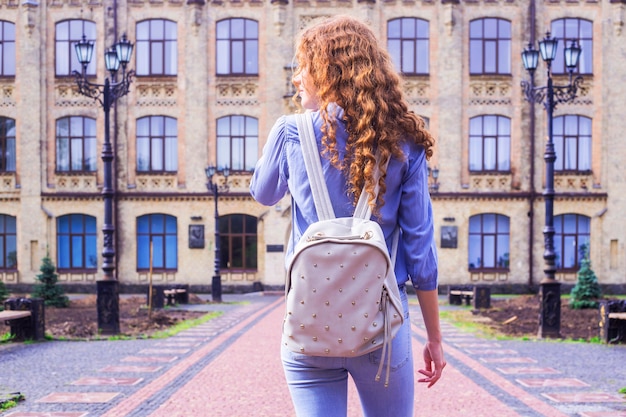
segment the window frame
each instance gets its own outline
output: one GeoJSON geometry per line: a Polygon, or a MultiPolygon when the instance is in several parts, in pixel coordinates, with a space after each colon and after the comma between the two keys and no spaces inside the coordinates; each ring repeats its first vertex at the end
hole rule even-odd
{"type": "Polygon", "coordinates": [[[468,166],[470,173],[477,174],[495,173],[502,174],[511,173],[511,119],[506,116],[494,114],[484,114],[470,118],[469,122],[468,153],[468,157],[469,161],[468,166]],[[473,143],[480,140],[480,169],[473,168],[473,164],[477,163],[473,143]],[[492,118],[495,118],[495,132],[485,132],[486,122],[492,118]],[[490,142],[493,142],[493,155],[494,161],[486,161],[487,156],[485,150],[490,148],[490,142]],[[474,132],[473,123],[480,121],[480,133],[474,132]],[[506,121],[508,125],[508,135],[505,130],[505,126],[500,124],[506,121]],[[489,165],[494,165],[493,170],[485,167],[489,165]]]}
{"type": "Polygon", "coordinates": [[[55,126],[55,150],[56,154],[55,163],[55,168],[56,172],[61,174],[78,173],[93,173],[97,172],[97,132],[96,119],[85,116],[67,116],[56,119],[55,126]],[[68,141],[67,149],[68,155],[66,156],[67,162],[67,169],[63,169],[62,164],[62,151],[60,143],[63,139],[68,141]],[[81,133],[74,134],[72,130],[76,128],[72,120],[80,120],[81,128],[81,133]],[[67,121],[67,136],[60,136],[60,124],[67,121]],[[75,140],[80,142],[80,156],[74,156],[78,150],[74,145],[75,140]],[[81,158],[80,168],[76,168],[74,164],[74,158],[81,158]],[[92,165],[89,163],[90,157],[93,161],[92,165]],[[88,153],[91,148],[91,154],[88,153]]]}
{"type": "Polygon", "coordinates": [[[216,76],[223,77],[259,76],[259,51],[260,39],[259,23],[257,20],[240,17],[232,17],[216,21],[216,28],[215,44],[216,52],[216,76]],[[243,35],[237,37],[233,36],[233,23],[242,21],[243,31],[243,35]],[[253,24],[255,30],[255,34],[248,34],[248,24],[253,24]],[[229,35],[221,35],[222,26],[228,24],[228,28],[223,30],[227,31],[229,35]],[[233,68],[236,64],[242,67],[240,72],[233,68]],[[228,53],[224,55],[225,51],[224,47],[226,44],[228,48],[228,53]],[[239,55],[239,52],[242,54],[239,60],[235,61],[239,55]],[[236,49],[241,49],[238,53],[236,49]],[[224,64],[226,59],[227,65],[224,64]]]}
{"type": "Polygon", "coordinates": [[[489,273],[498,272],[510,272],[510,217],[496,213],[481,213],[469,217],[468,240],[468,270],[471,272],[485,272],[489,273]],[[494,266],[484,266],[485,254],[485,240],[489,237],[493,237],[493,256],[494,266]],[[470,252],[475,246],[479,244],[481,265],[477,266],[472,266],[470,252]],[[493,224],[494,226],[494,231],[485,230],[485,216],[494,216],[493,224]],[[479,232],[472,231],[474,221],[479,221],[479,232]],[[500,238],[507,238],[506,245],[506,252],[503,251],[505,248],[498,248],[505,243],[500,243],[500,238]],[[505,226],[499,222],[506,221],[506,231],[499,231],[505,226]],[[472,236],[479,238],[479,243],[473,242],[472,236]],[[499,252],[503,255],[498,256],[499,252]],[[508,258],[504,257],[508,254],[508,258]]]}
{"type": "Polygon", "coordinates": [[[6,214],[0,214],[0,271],[5,272],[14,272],[18,270],[18,258],[17,253],[18,249],[17,238],[17,217],[6,214]],[[15,258],[12,265],[8,264],[12,252],[15,258]],[[11,245],[6,242],[8,241],[12,241],[11,245]],[[12,223],[9,225],[6,223],[12,223]],[[15,249],[12,251],[9,249],[15,249]]]}
{"type": "Polygon", "coordinates": [[[497,17],[483,17],[470,21],[469,29],[469,69],[470,75],[501,75],[512,76],[511,68],[512,24],[510,20],[497,17]],[[496,24],[496,32],[495,36],[486,34],[485,25],[494,20],[496,24]],[[493,63],[487,61],[488,57],[495,55],[493,63]],[[480,58],[476,54],[478,45],[480,45],[480,58]],[[500,32],[502,31],[508,31],[508,37],[500,32]],[[501,29],[501,24],[505,24],[509,27],[501,29]],[[479,23],[481,35],[477,35],[479,23]],[[488,70],[489,66],[494,66],[494,70],[488,70]],[[478,69],[474,68],[477,66],[481,67],[478,69]],[[476,60],[480,59],[480,63],[476,60]],[[503,66],[507,68],[500,68],[503,66]]]}
{"type": "Polygon", "coordinates": [[[137,174],[174,174],[178,172],[178,120],[172,117],[163,115],[149,115],[137,119],[136,124],[136,170],[137,174]],[[144,147],[143,141],[147,141],[147,169],[141,169],[144,165],[140,161],[143,155],[144,147]],[[140,125],[147,121],[148,130],[146,135],[140,134],[143,129],[140,125]],[[160,164],[163,168],[155,168],[159,155],[161,160],[160,164]],[[155,126],[155,123],[160,123],[162,126],[155,126]],[[170,155],[173,150],[174,154],[170,155]]]}
{"type": "Polygon", "coordinates": [[[153,243],[152,266],[152,271],[159,273],[170,273],[178,271],[178,218],[174,216],[163,213],[149,213],[136,218],[136,242],[137,246],[136,261],[136,268],[137,272],[148,272],[151,270],[150,259],[150,242],[153,242],[156,237],[162,237],[162,250],[155,248],[162,254],[159,265],[163,266],[154,267],[156,258],[154,245],[153,243]],[[141,222],[147,218],[147,233],[140,230],[141,222]],[[145,240],[146,235],[148,247],[147,249],[143,247],[142,236],[145,240]],[[172,223],[173,222],[174,230],[171,229],[172,223]],[[163,231],[158,231],[160,226],[163,231]],[[162,225],[156,224],[158,221],[162,225]],[[173,244],[173,248],[168,245],[173,244]],[[148,253],[143,253],[146,249],[148,253]],[[169,252],[174,251],[173,255],[169,252]],[[159,221],[162,216],[162,222],[159,221]],[[147,261],[147,264],[143,264],[147,261]]]}
{"type": "Polygon", "coordinates": [[[591,233],[591,217],[576,213],[564,213],[559,215],[554,216],[554,231],[555,229],[554,240],[555,264],[557,273],[576,273],[580,269],[582,260],[584,259],[580,252],[582,246],[586,245],[586,249],[589,250],[591,233]],[[563,250],[567,245],[567,239],[574,239],[572,243],[575,243],[576,248],[573,252],[575,261],[573,266],[563,267],[563,250]],[[565,231],[565,220],[569,217],[575,218],[575,231],[565,231]],[[582,229],[587,229],[587,233],[578,230],[582,229]],[[581,242],[581,238],[586,237],[586,241],[581,242]],[[586,221],[586,226],[582,224],[582,221],[586,221]]]}
{"type": "Polygon", "coordinates": [[[217,166],[221,169],[225,167],[229,168],[231,172],[252,172],[259,157],[258,151],[259,131],[258,127],[259,123],[258,119],[254,117],[245,115],[228,115],[216,119],[216,144],[217,166]],[[226,122],[228,125],[228,133],[224,133],[223,129],[226,122]],[[242,122],[238,124],[233,123],[234,121],[242,118],[242,122]],[[235,161],[236,157],[243,158],[241,162],[235,161]],[[237,142],[242,142],[239,147],[233,144],[237,142]],[[226,143],[228,143],[228,149],[224,148],[226,143]],[[248,131],[256,129],[253,133],[248,131]]]}
{"type": "Polygon", "coordinates": [[[55,77],[73,77],[73,71],[80,73],[82,72],[82,66],[79,62],[75,50],[75,44],[82,40],[84,34],[87,40],[93,42],[93,50],[92,59],[86,69],[86,75],[92,77],[96,77],[97,57],[99,56],[96,39],[97,34],[96,23],[85,19],[66,19],[55,24],[55,77]],[[67,39],[60,39],[60,28],[67,23],[67,39]],[[74,34],[73,32],[78,30],[72,26],[77,23],[80,23],[82,27],[81,34],[74,34]],[[69,59],[65,64],[67,67],[67,71],[64,70],[65,66],[61,69],[62,61],[69,59]],[[63,50],[66,56],[60,56],[63,50]]]}
{"type": "Polygon", "coordinates": [[[16,36],[15,23],[4,20],[0,20],[0,78],[11,78],[15,77],[17,64],[16,59],[16,36]],[[7,26],[11,26],[12,30],[7,29],[7,26]],[[12,33],[12,39],[11,36],[11,31],[12,33]]]}
{"type": "Polygon", "coordinates": [[[135,73],[137,77],[176,77],[178,73],[178,26],[177,22],[167,19],[146,19],[136,23],[135,40],[135,73]],[[144,26],[147,26],[147,36],[145,39],[142,31],[144,26]],[[152,33],[160,29],[162,36],[158,35],[158,31],[154,36],[152,33]],[[154,26],[161,24],[161,29],[154,26]],[[173,34],[173,37],[168,37],[169,34],[173,34]],[[157,59],[160,53],[161,59],[157,59]]]}
{"type": "Polygon", "coordinates": [[[65,215],[57,217],[56,228],[57,259],[57,270],[62,273],[95,273],[98,269],[97,238],[97,217],[80,213],[70,213],[65,215]],[[63,250],[66,245],[62,241],[63,237],[67,237],[67,247],[68,251],[66,260],[63,250]],[[75,224],[73,219],[78,219],[81,226],[80,230],[74,230],[75,224]],[[88,260],[89,256],[95,256],[95,264],[88,265],[88,260]],[[79,265],[73,265],[76,258],[76,250],[80,257],[79,265]],[[67,231],[64,231],[61,222],[67,220],[67,231]],[[88,221],[92,223],[92,227],[88,225],[88,221]],[[75,242],[77,238],[81,241],[79,243],[75,242]]]}
{"type": "Polygon", "coordinates": [[[0,116],[0,172],[5,173],[15,173],[17,161],[16,153],[17,149],[16,132],[16,120],[11,118],[0,116]],[[12,152],[12,161],[9,156],[12,152]]]}
{"type": "Polygon", "coordinates": [[[593,75],[593,21],[587,19],[575,17],[567,17],[565,18],[556,19],[551,22],[551,35],[558,39],[557,49],[555,58],[551,64],[551,71],[553,75],[567,75],[569,72],[565,65],[565,47],[569,45],[572,40],[576,40],[581,49],[581,53],[577,65],[574,70],[573,74],[588,75],[593,75]]]}
{"type": "Polygon", "coordinates": [[[399,17],[387,21],[387,48],[391,56],[396,70],[400,73],[406,76],[424,76],[429,75],[430,67],[430,21],[415,17],[399,17]],[[405,22],[407,25],[410,21],[413,25],[413,36],[405,35],[405,22]],[[392,35],[392,25],[399,24],[398,32],[400,33],[398,37],[392,35]],[[405,58],[410,62],[413,71],[405,71],[405,58]],[[407,56],[411,48],[413,54],[412,59],[407,56]],[[391,45],[397,41],[399,45],[396,49],[391,45]],[[426,29],[419,27],[426,24],[426,29]],[[426,36],[421,35],[425,30],[426,36]],[[421,61],[425,57],[425,64],[421,61]]]}
{"type": "Polygon", "coordinates": [[[553,122],[553,141],[556,157],[554,168],[556,173],[590,174],[592,169],[592,150],[593,146],[592,125],[592,119],[583,115],[571,114],[556,116],[553,122]],[[571,143],[575,141],[575,167],[564,167],[567,160],[566,155],[571,155],[571,143]],[[572,119],[576,119],[575,128],[576,132],[574,134],[572,126],[567,122],[572,119]],[[587,141],[586,160],[582,161],[585,156],[583,153],[585,145],[580,143],[587,141]],[[587,127],[581,125],[585,123],[589,123],[587,127]],[[581,169],[581,165],[586,167],[581,169]],[[584,132],[588,129],[588,133],[584,132]]]}
{"type": "Polygon", "coordinates": [[[240,213],[234,213],[228,215],[220,216],[218,220],[218,225],[220,244],[220,256],[219,263],[221,271],[233,272],[237,273],[242,272],[258,272],[258,229],[257,224],[258,220],[256,217],[240,213]],[[233,221],[241,218],[241,231],[233,231],[233,221]],[[233,261],[238,247],[241,252],[238,257],[241,261],[241,265],[233,266],[233,261]],[[247,229],[254,223],[254,230],[251,231],[247,229]],[[237,246],[237,240],[241,242],[237,246]],[[252,253],[247,252],[252,251],[252,253]]]}

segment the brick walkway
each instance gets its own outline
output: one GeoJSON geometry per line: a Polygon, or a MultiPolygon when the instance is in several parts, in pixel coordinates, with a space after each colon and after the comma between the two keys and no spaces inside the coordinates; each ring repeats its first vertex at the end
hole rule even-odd
{"type": "MultiPolygon", "coordinates": [[[[26,396],[26,400],[7,412],[6,417],[193,417],[294,416],[279,357],[280,326],[283,312],[283,297],[269,295],[248,298],[252,302],[230,307],[221,317],[167,339],[142,341],[135,346],[125,341],[94,343],[91,353],[95,358],[110,347],[121,350],[104,366],[96,367],[84,359],[73,358],[72,351],[90,343],[66,343],[67,362],[58,364],[61,377],[46,390],[46,380],[39,381],[33,392],[46,392],[38,397],[31,396],[28,391],[17,387],[26,396]],[[73,369],[63,374],[63,365],[73,369]]],[[[545,360],[556,347],[556,358],[569,354],[600,356],[610,355],[622,368],[608,370],[618,379],[617,386],[626,387],[626,347],[542,342],[513,342],[480,339],[444,323],[445,347],[448,363],[443,378],[431,390],[417,383],[415,416],[469,416],[484,417],[543,416],[626,417],[626,401],[623,395],[599,382],[592,372],[588,378],[571,366],[572,358],[567,361],[545,360]],[[602,353],[584,352],[589,349],[600,349],[602,353]]],[[[425,333],[416,310],[412,315],[416,367],[421,365],[421,348],[425,333]]],[[[361,416],[355,389],[351,386],[349,394],[349,416],[361,416]]],[[[62,342],[31,345],[44,352],[62,342]]],[[[0,351],[0,369],[4,369],[2,355],[0,351]]],[[[32,347],[25,345],[17,349],[28,349],[32,347]]]]}

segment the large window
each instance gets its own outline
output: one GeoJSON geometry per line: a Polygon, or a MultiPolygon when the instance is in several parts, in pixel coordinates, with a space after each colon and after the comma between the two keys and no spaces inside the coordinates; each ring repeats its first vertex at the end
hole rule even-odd
{"type": "Polygon", "coordinates": [[[163,214],[149,214],[137,218],[137,271],[146,271],[150,269],[150,260],[152,257],[152,269],[155,271],[177,271],[177,220],[174,216],[163,214]]]}
{"type": "Polygon", "coordinates": [[[83,34],[88,41],[94,42],[94,47],[92,59],[87,68],[87,75],[95,76],[96,72],[96,57],[98,57],[96,38],[96,27],[95,23],[84,20],[66,20],[56,24],[55,37],[56,55],[56,76],[67,76],[72,75],[72,71],[82,72],[82,67],[78,60],[75,50],[75,44],[82,40],[83,34]]]}
{"type": "Polygon", "coordinates": [[[15,172],[16,168],[16,137],[15,120],[10,118],[0,117],[0,172],[15,172]]]}
{"type": "Polygon", "coordinates": [[[258,119],[247,116],[234,115],[223,117],[217,120],[217,166],[221,168],[225,167],[229,167],[231,171],[252,171],[258,159],[258,119]]]}
{"type": "Polygon", "coordinates": [[[511,23],[507,20],[496,18],[483,18],[474,20],[470,24],[470,74],[477,75],[483,74],[488,75],[496,74],[509,75],[511,72],[511,23]]]}
{"type": "Polygon", "coordinates": [[[488,172],[492,171],[503,172],[508,172],[510,169],[510,119],[504,116],[492,115],[484,115],[470,119],[469,154],[469,167],[470,171],[479,172],[488,172]]]}
{"type": "Polygon", "coordinates": [[[552,72],[555,74],[564,74],[568,72],[565,66],[564,51],[565,47],[569,46],[573,40],[577,41],[582,50],[580,56],[576,73],[585,74],[592,74],[593,56],[593,33],[592,22],[587,20],[576,18],[565,18],[552,21],[551,28],[551,32],[552,36],[558,39],[557,52],[556,56],[551,65],[552,72]]]}
{"type": "Polygon", "coordinates": [[[10,77],[15,76],[16,64],[15,37],[15,26],[13,23],[5,21],[0,21],[0,77],[10,77]]]}
{"type": "Polygon", "coordinates": [[[16,217],[0,214],[0,270],[17,270],[17,250],[16,217]]]}
{"type": "Polygon", "coordinates": [[[470,217],[469,228],[469,243],[468,248],[469,270],[508,270],[509,266],[510,222],[509,217],[502,215],[491,213],[477,215],[470,217]]]}
{"type": "Polygon", "coordinates": [[[57,219],[57,266],[60,271],[67,270],[88,270],[92,271],[97,269],[97,241],[96,218],[92,216],[80,214],[71,214],[62,216],[57,219]]]}
{"type": "Polygon", "coordinates": [[[554,167],[556,171],[580,171],[585,172],[591,170],[592,133],[591,123],[591,119],[583,116],[573,115],[554,117],[553,134],[553,138],[556,155],[556,159],[554,167]]]}
{"type": "Polygon", "coordinates": [[[554,217],[554,227],[555,231],[554,240],[554,248],[556,255],[555,261],[557,270],[568,272],[573,272],[578,270],[585,256],[584,249],[589,250],[590,234],[590,218],[586,216],[577,214],[563,214],[554,217]]]}
{"type": "Polygon", "coordinates": [[[218,223],[220,235],[220,268],[232,271],[252,271],[257,269],[257,220],[255,217],[241,214],[234,214],[220,217],[218,223]]]}
{"type": "Polygon", "coordinates": [[[144,21],[137,23],[136,30],[136,74],[139,76],[172,76],[177,74],[177,23],[168,20],[154,19],[144,21]]]}
{"type": "Polygon", "coordinates": [[[137,172],[177,172],[178,154],[177,120],[173,118],[164,116],[150,116],[137,119],[137,172]]]}
{"type": "Polygon", "coordinates": [[[388,21],[387,34],[387,46],[397,71],[407,75],[424,75],[429,73],[429,22],[423,19],[405,17],[388,21]]]}
{"type": "Polygon", "coordinates": [[[64,117],[56,121],[56,168],[58,172],[94,172],[97,168],[96,120],[90,118],[78,116],[64,117]]]}
{"type": "Polygon", "coordinates": [[[216,49],[217,75],[258,75],[258,50],[259,40],[258,22],[254,20],[239,18],[232,18],[217,22],[216,33],[216,49]]]}

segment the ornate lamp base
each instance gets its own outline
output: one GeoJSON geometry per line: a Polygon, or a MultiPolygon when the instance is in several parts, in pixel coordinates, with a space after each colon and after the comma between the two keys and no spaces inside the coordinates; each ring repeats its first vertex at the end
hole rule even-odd
{"type": "Polygon", "coordinates": [[[120,333],[119,316],[119,282],[116,280],[99,280],[97,283],[97,303],[98,329],[101,335],[115,335],[120,333]]]}
{"type": "Polygon", "coordinates": [[[547,282],[541,282],[539,291],[540,301],[540,307],[539,328],[538,337],[543,338],[561,338],[560,330],[561,298],[560,288],[561,284],[556,281],[552,280],[547,282]]]}

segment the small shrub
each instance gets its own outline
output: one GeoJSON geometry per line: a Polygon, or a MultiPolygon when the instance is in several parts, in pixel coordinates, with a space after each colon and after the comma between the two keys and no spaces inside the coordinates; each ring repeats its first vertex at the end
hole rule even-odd
{"type": "Polygon", "coordinates": [[[0,281],[0,310],[3,308],[1,307],[4,301],[5,300],[9,297],[9,293],[4,283],[5,282],[0,281]]]}
{"type": "Polygon", "coordinates": [[[41,283],[35,286],[32,296],[38,298],[43,298],[45,305],[60,307],[69,307],[69,298],[64,294],[64,290],[61,286],[57,284],[58,276],[55,272],[56,268],[51,259],[47,256],[43,258],[40,270],[42,273],[37,276],[37,280],[41,283]]]}
{"type": "Polygon", "coordinates": [[[591,309],[598,308],[598,301],[602,296],[602,292],[596,276],[594,272],[591,268],[591,264],[588,251],[586,247],[582,247],[580,251],[584,251],[584,256],[581,263],[581,267],[577,275],[577,283],[571,291],[569,304],[572,309],[591,309]]]}

